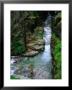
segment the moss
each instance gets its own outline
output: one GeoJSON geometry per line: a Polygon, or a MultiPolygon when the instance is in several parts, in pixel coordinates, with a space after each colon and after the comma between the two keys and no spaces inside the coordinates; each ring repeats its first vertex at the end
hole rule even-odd
{"type": "Polygon", "coordinates": [[[16,77],[17,76],[11,75],[11,77],[9,78],[14,79],[20,79],[16,77]]]}
{"type": "Polygon", "coordinates": [[[54,63],[54,79],[61,79],[61,42],[59,38],[57,37],[56,36],[53,32],[52,37],[52,38],[54,41],[53,45],[54,43],[53,51],[54,63]]]}

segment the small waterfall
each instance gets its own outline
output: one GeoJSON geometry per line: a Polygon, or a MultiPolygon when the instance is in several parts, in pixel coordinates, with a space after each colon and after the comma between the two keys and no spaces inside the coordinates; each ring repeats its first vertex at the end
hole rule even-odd
{"type": "Polygon", "coordinates": [[[44,37],[43,38],[45,42],[45,49],[43,53],[42,58],[45,62],[46,60],[46,62],[51,60],[51,51],[50,47],[51,37],[51,28],[48,26],[49,27],[45,26],[44,29],[44,37]]]}
{"type": "Polygon", "coordinates": [[[46,45],[50,44],[51,38],[51,28],[48,26],[49,27],[45,26],[44,29],[44,37],[43,37],[45,41],[45,45],[46,45]]]}
{"type": "MultiPolygon", "coordinates": [[[[47,18],[45,22],[45,26],[44,26],[44,36],[43,38],[45,42],[45,49],[43,54],[44,54],[43,57],[45,57],[48,56],[49,59],[47,59],[47,60],[50,60],[51,59],[51,49],[50,49],[50,43],[51,43],[51,27],[50,26],[52,26],[50,25],[51,24],[51,16],[49,15],[47,18]]],[[[46,59],[45,60],[46,60],[46,59]]]]}
{"type": "Polygon", "coordinates": [[[45,22],[44,31],[44,37],[43,38],[45,42],[45,49],[42,55],[42,59],[44,62],[45,63],[49,64],[48,65],[48,72],[50,77],[48,78],[52,78],[52,72],[51,74],[52,68],[52,63],[51,50],[50,44],[51,42],[51,24],[50,26],[51,22],[51,16],[48,16],[45,22]]]}
{"type": "Polygon", "coordinates": [[[51,15],[49,13],[48,16],[45,22],[43,23],[45,23],[45,27],[51,26],[51,15]]]}

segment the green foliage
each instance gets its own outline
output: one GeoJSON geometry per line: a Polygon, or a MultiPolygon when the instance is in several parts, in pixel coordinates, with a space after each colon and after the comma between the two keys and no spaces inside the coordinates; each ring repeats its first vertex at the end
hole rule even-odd
{"type": "Polygon", "coordinates": [[[11,47],[12,55],[14,52],[14,55],[19,55],[23,53],[24,53],[25,49],[24,47],[25,47],[23,42],[16,40],[18,41],[13,41],[15,42],[11,44],[12,46],[11,45],[12,49],[11,47]]]}
{"type": "Polygon", "coordinates": [[[43,37],[43,27],[39,27],[39,26],[35,28],[35,37],[38,37],[42,39],[43,37]]]}
{"type": "Polygon", "coordinates": [[[52,25],[52,45],[53,43],[52,47],[53,53],[52,51],[54,60],[53,63],[54,61],[54,79],[61,79],[61,12],[59,11],[60,12],[56,12],[54,16],[53,14],[52,25]]]}
{"type": "MultiPolygon", "coordinates": [[[[32,11],[11,11],[11,55],[18,55],[24,53],[27,49],[27,37],[30,37],[26,35],[28,34],[26,33],[30,32],[32,37],[34,35],[33,32],[34,34],[34,30],[37,26],[38,28],[42,23],[40,16],[39,12],[40,13],[41,12],[35,11],[36,12],[32,11]]],[[[42,32],[40,32],[37,34],[41,36],[39,37],[42,37],[42,32]]]]}
{"type": "Polygon", "coordinates": [[[13,75],[12,74],[10,78],[13,79],[19,79],[19,78],[13,75]]]}
{"type": "Polygon", "coordinates": [[[57,79],[61,79],[61,42],[59,38],[57,37],[56,36],[53,32],[52,37],[53,41],[54,39],[54,46],[53,50],[54,62],[54,78],[57,79]]]}
{"type": "Polygon", "coordinates": [[[56,14],[53,19],[52,24],[53,31],[55,32],[56,36],[59,36],[57,37],[61,38],[61,12],[60,12],[56,13],[56,14]]]}
{"type": "Polygon", "coordinates": [[[56,15],[55,19],[60,18],[61,20],[61,12],[58,12],[56,15]]]}

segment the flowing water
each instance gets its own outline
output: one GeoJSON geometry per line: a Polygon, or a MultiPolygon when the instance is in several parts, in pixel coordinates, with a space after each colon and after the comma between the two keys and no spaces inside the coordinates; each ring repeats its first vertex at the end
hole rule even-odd
{"type": "Polygon", "coordinates": [[[44,35],[43,39],[45,40],[45,47],[44,51],[33,57],[22,57],[18,58],[12,57],[11,62],[11,73],[10,71],[11,75],[14,75],[22,79],[32,79],[30,78],[35,79],[52,79],[52,65],[51,50],[50,44],[51,40],[51,30],[50,26],[49,26],[45,24],[44,29],[44,35]]]}

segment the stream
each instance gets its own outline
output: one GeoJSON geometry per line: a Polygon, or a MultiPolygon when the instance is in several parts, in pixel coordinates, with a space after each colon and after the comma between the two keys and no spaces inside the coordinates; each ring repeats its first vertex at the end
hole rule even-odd
{"type": "Polygon", "coordinates": [[[45,47],[44,51],[33,57],[16,57],[12,56],[11,58],[11,62],[10,69],[11,67],[10,74],[13,75],[18,78],[23,79],[52,79],[52,64],[51,49],[50,45],[51,41],[51,30],[50,26],[46,25],[44,27],[44,37],[43,38],[45,42],[45,47]]]}

